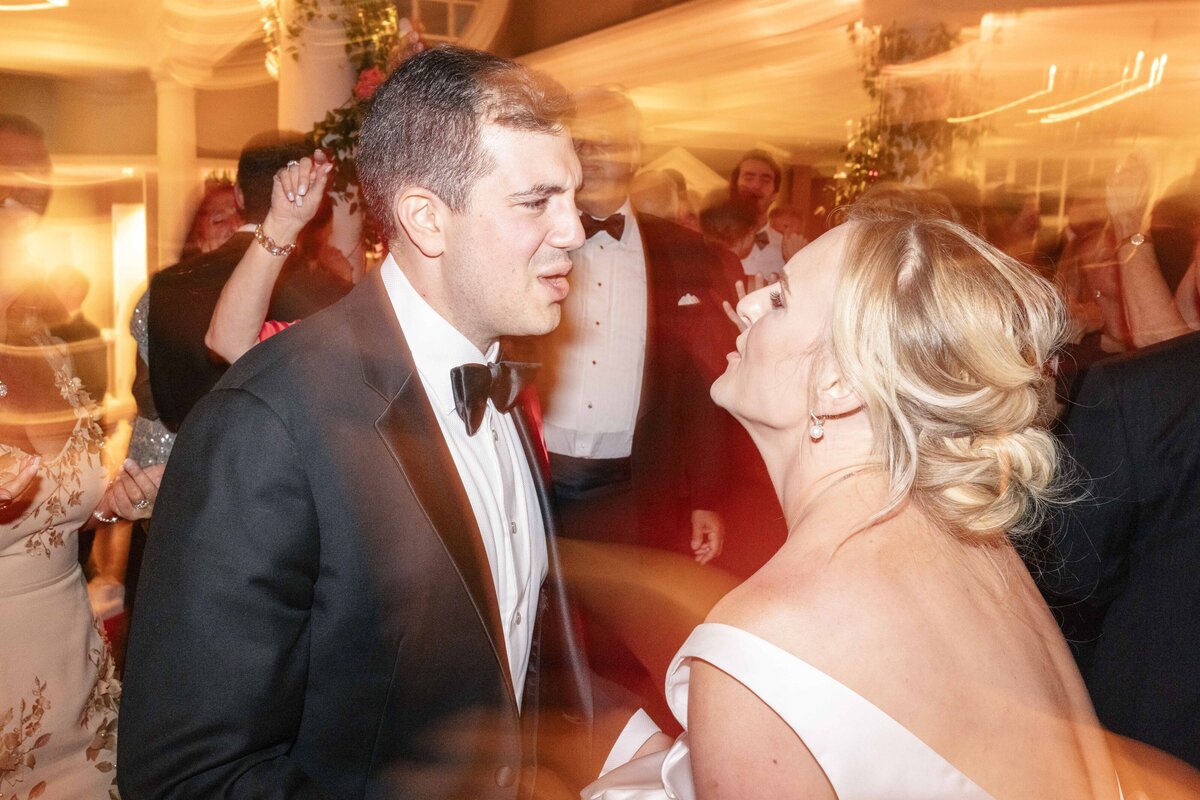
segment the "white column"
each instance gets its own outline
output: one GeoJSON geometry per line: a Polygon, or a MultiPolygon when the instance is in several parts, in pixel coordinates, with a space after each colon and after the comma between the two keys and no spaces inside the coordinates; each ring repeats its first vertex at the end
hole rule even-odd
{"type": "MultiPolygon", "coordinates": [[[[288,42],[285,37],[279,58],[278,105],[278,126],[282,130],[310,131],[314,123],[323,118],[328,111],[341,105],[350,99],[356,75],[345,54],[345,33],[341,21],[330,21],[326,15],[329,10],[344,13],[342,4],[321,0],[322,13],[304,24],[304,31],[298,41],[288,42]],[[290,44],[295,46],[297,58],[288,52],[290,44]]],[[[331,244],[341,250],[358,270],[362,268],[363,254],[360,244],[362,233],[362,220],[360,214],[350,215],[348,202],[335,203],[331,244]]],[[[290,20],[295,12],[293,0],[279,0],[280,21],[290,20]]]]}
{"type": "Polygon", "coordinates": [[[154,73],[157,102],[157,146],[158,180],[157,221],[159,269],[176,263],[191,223],[199,181],[196,151],[195,89],[181,83],[164,70],[154,73]]]}

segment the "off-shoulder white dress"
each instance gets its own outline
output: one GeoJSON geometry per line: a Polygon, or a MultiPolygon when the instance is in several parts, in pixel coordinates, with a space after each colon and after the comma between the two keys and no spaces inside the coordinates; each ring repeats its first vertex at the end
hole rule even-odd
{"type": "Polygon", "coordinates": [[[584,800],[695,800],[686,727],[691,660],[704,660],[739,681],[770,707],[797,733],[824,771],[840,800],[982,800],[992,797],[918,737],[872,703],[833,678],[777,646],[744,630],[723,624],[705,623],[696,628],[675,656],[667,673],[666,692],[671,711],[686,730],[667,751],[638,759],[608,773],[583,791],[584,800]]]}

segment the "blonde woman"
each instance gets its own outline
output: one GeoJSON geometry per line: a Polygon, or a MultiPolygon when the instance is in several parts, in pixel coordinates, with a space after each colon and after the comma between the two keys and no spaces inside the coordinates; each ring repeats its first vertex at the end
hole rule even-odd
{"type": "Polygon", "coordinates": [[[845,222],[800,251],[788,264],[781,282],[745,296],[737,310],[746,325],[711,395],[746,427],[764,459],[789,525],[787,543],[757,574],[724,598],[684,644],[668,673],[667,696],[686,733],[666,750],[611,772],[584,793],[597,798],[992,798],[1119,798],[1113,758],[1068,649],[1016,550],[1055,489],[1056,444],[1043,426],[1053,411],[1047,365],[1059,344],[1066,314],[1052,285],[956,223],[881,208],[854,207],[845,222]]]}

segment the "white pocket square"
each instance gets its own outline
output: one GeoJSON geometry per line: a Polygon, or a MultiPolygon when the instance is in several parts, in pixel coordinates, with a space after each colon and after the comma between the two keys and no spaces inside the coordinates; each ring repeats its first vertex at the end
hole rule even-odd
{"type": "Polygon", "coordinates": [[[697,305],[701,303],[701,300],[696,296],[690,293],[687,293],[680,298],[677,304],[679,306],[684,306],[697,305]]]}

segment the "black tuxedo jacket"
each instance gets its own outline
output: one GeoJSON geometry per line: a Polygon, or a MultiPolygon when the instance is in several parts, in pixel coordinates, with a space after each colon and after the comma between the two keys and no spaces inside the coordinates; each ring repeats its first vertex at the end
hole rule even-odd
{"type": "Polygon", "coordinates": [[[1066,445],[1085,473],[1092,496],[1069,507],[1056,567],[1042,579],[1048,589],[1097,612],[1098,630],[1080,632],[1074,648],[1101,722],[1117,733],[1146,742],[1200,767],[1200,584],[1196,574],[1200,559],[1200,334],[1191,334],[1133,354],[1099,363],[1089,370],[1066,418],[1066,445]]]}
{"type": "Polygon", "coordinates": [[[517,710],[490,568],[470,506],[378,272],[334,306],[251,350],[197,406],[181,431],[161,486],[142,575],[138,613],[130,635],[120,727],[120,786],[124,798],[514,798],[531,796],[535,773],[554,755],[591,761],[573,776],[577,785],[595,776],[615,732],[595,732],[590,683],[570,626],[559,574],[546,464],[524,413],[516,417],[542,503],[550,560],[520,714],[517,710]],[[546,729],[566,729],[572,735],[547,741],[546,729]]]}
{"type": "MultiPolygon", "coordinates": [[[[217,301],[223,288],[249,246],[256,246],[252,233],[240,232],[213,252],[195,256],[158,273],[151,279],[148,323],[150,384],[159,417],[170,430],[176,431],[198,400],[214,387],[229,365],[211,354],[204,341],[217,301]]],[[[350,285],[322,272],[311,273],[289,260],[276,284],[266,318],[288,322],[306,317],[327,306],[346,294],[350,285]]]]}
{"type": "MultiPolygon", "coordinates": [[[[648,306],[647,313],[647,341],[641,398],[631,455],[632,478],[642,542],[687,550],[687,538],[680,539],[680,530],[688,530],[691,509],[719,509],[729,489],[729,442],[736,424],[728,414],[713,403],[708,393],[712,383],[726,368],[726,354],[733,349],[737,331],[722,310],[724,278],[732,254],[710,246],[699,234],[669,221],[649,215],[637,215],[646,261],[648,306]]],[[[555,379],[556,365],[551,336],[541,340],[539,385],[549,387],[555,379]]],[[[584,281],[588,277],[572,272],[572,282],[584,281]]]]}

